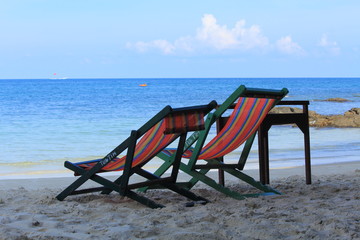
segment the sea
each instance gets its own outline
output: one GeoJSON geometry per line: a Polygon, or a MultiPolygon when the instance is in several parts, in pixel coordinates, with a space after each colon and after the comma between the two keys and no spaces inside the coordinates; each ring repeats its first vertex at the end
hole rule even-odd
{"type": "MultiPolygon", "coordinates": [[[[235,89],[241,85],[254,88],[279,89],[286,87],[290,90],[286,100],[310,100],[309,110],[315,111],[321,114],[342,114],[351,108],[360,107],[360,78],[184,78],[160,79],[156,78],[121,79],[0,79],[0,179],[56,177],[72,176],[71,172],[63,167],[64,160],[75,162],[102,158],[130,135],[130,130],[137,129],[165,106],[180,107],[208,104],[212,99],[221,104],[235,89]],[[334,97],[346,98],[349,102],[342,103],[322,101],[334,97]]],[[[360,161],[360,128],[311,128],[311,160],[313,165],[360,161]]],[[[304,156],[303,135],[297,127],[287,126],[273,126],[269,133],[270,155],[270,168],[304,166],[304,156]]],[[[245,169],[258,169],[257,141],[255,141],[245,169]]],[[[226,156],[226,161],[236,161],[241,152],[241,148],[226,156]]],[[[158,158],[149,162],[148,169],[154,169],[162,162],[158,158]]]]}

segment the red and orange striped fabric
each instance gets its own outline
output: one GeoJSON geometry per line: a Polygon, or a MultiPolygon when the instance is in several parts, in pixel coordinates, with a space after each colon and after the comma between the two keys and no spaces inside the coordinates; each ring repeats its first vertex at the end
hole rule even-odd
{"type": "Polygon", "coordinates": [[[263,120],[271,109],[276,99],[256,98],[239,98],[234,110],[229,119],[224,127],[215,138],[210,141],[202,150],[199,157],[201,159],[211,159],[223,156],[236,149],[242,144],[256,131],[263,120]]]}
{"type": "MultiPolygon", "coordinates": [[[[134,159],[133,157],[132,168],[147,161],[153,157],[177,138],[183,132],[199,130],[204,129],[204,123],[203,112],[191,111],[187,112],[179,112],[169,115],[153,127],[147,132],[144,135],[137,144],[135,148],[134,159]]],[[[101,169],[102,172],[107,171],[120,171],[124,169],[126,158],[126,156],[120,158],[116,158],[110,162],[101,169]]],[[[76,163],[74,163],[78,166],[88,170],[98,163],[101,159],[76,163]]]]}
{"type": "Polygon", "coordinates": [[[184,133],[190,131],[194,131],[203,130],[204,128],[204,112],[190,111],[188,112],[180,112],[169,114],[169,116],[165,118],[165,123],[166,127],[164,132],[165,134],[174,133],[184,133]]]}
{"type": "MultiPolygon", "coordinates": [[[[143,136],[138,143],[135,148],[134,158],[132,163],[132,167],[136,166],[152,158],[156,154],[167,146],[179,136],[179,134],[164,134],[165,126],[165,121],[163,120],[154,126],[147,132],[143,136]]],[[[123,171],[126,159],[126,156],[120,158],[116,158],[103,167],[100,171],[123,171]]],[[[97,160],[75,163],[78,166],[88,170],[98,163],[101,159],[97,159],[97,160]]]]}
{"type": "MultiPolygon", "coordinates": [[[[246,98],[240,97],[225,126],[223,128],[201,151],[198,159],[211,159],[223,156],[236,149],[248,139],[255,132],[274,104],[275,99],[257,98],[246,98]]],[[[183,155],[184,158],[190,158],[192,154],[193,149],[188,149],[183,155]]],[[[162,152],[170,156],[174,153],[174,149],[167,149],[162,152]]]]}

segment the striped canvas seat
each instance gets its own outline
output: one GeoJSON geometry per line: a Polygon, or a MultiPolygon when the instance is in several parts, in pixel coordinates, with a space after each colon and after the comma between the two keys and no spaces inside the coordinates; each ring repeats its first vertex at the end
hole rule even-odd
{"type": "MultiPolygon", "coordinates": [[[[229,153],[237,148],[245,142],[250,136],[254,134],[263,120],[274,104],[275,99],[259,98],[248,98],[240,97],[234,109],[225,125],[219,133],[208,143],[202,149],[198,158],[203,160],[221,157],[229,153]]],[[[191,158],[194,149],[192,148],[185,151],[183,155],[184,158],[191,158]]],[[[162,151],[165,155],[171,156],[177,149],[166,149],[162,151]]]]}
{"type": "MultiPolygon", "coordinates": [[[[176,139],[180,134],[164,134],[166,126],[164,119],[150,129],[140,140],[136,146],[133,160],[132,167],[134,167],[150,159],[176,139]]],[[[102,172],[111,171],[123,171],[126,159],[126,156],[122,156],[124,157],[114,159],[101,169],[102,172]]],[[[87,170],[90,169],[102,159],[97,159],[90,161],[76,163],[77,166],[83,168],[87,170]]]]}
{"type": "MultiPolygon", "coordinates": [[[[132,167],[138,166],[152,158],[176,139],[179,137],[180,133],[183,133],[191,131],[195,131],[204,129],[204,118],[202,112],[190,111],[186,112],[178,112],[169,114],[169,115],[154,126],[140,139],[136,146],[132,163],[132,167]]],[[[125,165],[126,155],[120,158],[116,158],[111,161],[101,169],[101,172],[114,171],[122,171],[125,165]]],[[[91,168],[98,163],[101,159],[97,159],[90,161],[75,163],[77,166],[87,170],[91,168]]]]}

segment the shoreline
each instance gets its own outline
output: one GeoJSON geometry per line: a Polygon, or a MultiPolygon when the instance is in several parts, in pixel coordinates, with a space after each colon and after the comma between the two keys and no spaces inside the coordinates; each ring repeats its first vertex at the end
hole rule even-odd
{"type": "MultiPolygon", "coordinates": [[[[52,187],[65,187],[76,179],[72,176],[72,172],[64,170],[69,173],[65,176],[48,177],[44,176],[45,177],[22,178],[0,179],[0,189],[11,189],[16,187],[20,187],[32,189],[38,189],[52,187]]],[[[358,169],[360,172],[360,159],[359,161],[355,161],[339,163],[333,163],[314,165],[311,166],[312,176],[316,177],[320,176],[338,174],[346,174],[352,171],[358,169]]],[[[270,180],[275,180],[292,176],[298,176],[305,180],[305,166],[294,166],[292,167],[270,168],[270,180]]],[[[246,169],[242,171],[249,175],[257,180],[259,179],[259,169],[246,169]]],[[[180,171],[178,176],[178,180],[181,181],[187,178],[187,175],[180,171]]],[[[226,175],[226,181],[234,182],[234,178],[230,175],[226,175]]],[[[106,174],[110,178],[114,178],[118,176],[115,172],[106,174]]],[[[209,173],[216,180],[217,171],[213,171],[209,173]]],[[[131,179],[137,180],[139,179],[136,175],[131,179]]]]}

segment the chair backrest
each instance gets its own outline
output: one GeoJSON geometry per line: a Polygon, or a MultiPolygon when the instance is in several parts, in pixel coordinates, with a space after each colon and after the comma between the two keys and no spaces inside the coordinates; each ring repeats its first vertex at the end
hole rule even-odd
{"type": "Polygon", "coordinates": [[[198,159],[211,159],[223,156],[236,149],[248,139],[258,128],[260,124],[273,106],[276,99],[256,98],[252,98],[240,97],[233,111],[225,125],[222,129],[202,150],[198,159]]]}
{"type": "Polygon", "coordinates": [[[193,131],[204,130],[204,111],[190,110],[186,111],[182,110],[177,110],[175,109],[170,113],[162,120],[150,129],[140,140],[137,144],[135,150],[132,166],[133,167],[147,161],[152,158],[174,141],[182,133],[193,131]]]}
{"type": "Polygon", "coordinates": [[[211,159],[223,156],[236,149],[255,133],[259,126],[273,106],[283,98],[289,91],[285,88],[278,90],[274,90],[247,88],[242,85],[231,95],[223,103],[212,115],[208,117],[205,131],[200,134],[194,150],[191,155],[187,153],[186,157],[190,158],[190,164],[194,165],[197,159],[211,159]],[[204,143],[212,124],[225,113],[224,112],[231,108],[235,102],[236,104],[227,122],[220,132],[208,143],[204,147],[204,143]]]}
{"type": "MultiPolygon", "coordinates": [[[[213,101],[207,105],[189,107],[185,108],[172,109],[170,106],[166,107],[169,109],[164,116],[150,120],[148,123],[150,123],[151,127],[146,127],[146,124],[138,130],[140,140],[136,144],[132,162],[132,167],[134,167],[147,162],[174,141],[182,134],[191,131],[204,130],[204,116],[214,108],[217,104],[215,101],[213,101]],[[143,136],[140,135],[144,132],[143,136]]],[[[120,171],[124,169],[126,159],[126,155],[120,158],[115,158],[108,162],[100,171],[120,171]]],[[[86,169],[90,168],[96,164],[97,160],[79,163],[77,165],[86,169]]]]}
{"type": "MultiPolygon", "coordinates": [[[[148,131],[144,134],[137,144],[135,148],[134,159],[133,157],[132,167],[136,166],[149,159],[155,152],[159,151],[167,146],[177,138],[180,134],[164,134],[165,126],[165,121],[161,120],[148,131]]],[[[115,158],[102,168],[101,171],[121,171],[124,169],[126,158],[126,156],[119,158],[115,158]]],[[[92,167],[96,164],[98,160],[83,162],[77,163],[78,166],[86,169],[90,169],[92,167]]]]}
{"type": "Polygon", "coordinates": [[[151,158],[164,148],[174,141],[181,133],[173,133],[165,134],[166,127],[166,123],[165,118],[158,123],[154,126],[147,132],[145,134],[139,141],[136,146],[133,160],[132,165],[134,167],[151,158]]]}
{"type": "Polygon", "coordinates": [[[202,130],[205,128],[204,119],[204,113],[203,111],[191,110],[180,110],[178,111],[174,111],[167,116],[164,120],[165,124],[165,127],[164,134],[179,133],[183,133],[191,131],[197,131],[202,130]]]}

